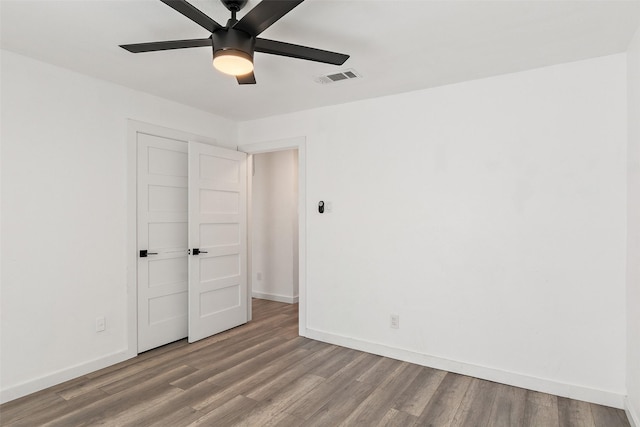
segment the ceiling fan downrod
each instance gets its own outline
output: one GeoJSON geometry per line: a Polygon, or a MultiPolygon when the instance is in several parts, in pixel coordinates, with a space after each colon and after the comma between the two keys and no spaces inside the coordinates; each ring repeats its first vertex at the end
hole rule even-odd
{"type": "Polygon", "coordinates": [[[221,0],[225,7],[231,12],[231,16],[230,20],[228,20],[227,24],[227,28],[232,28],[238,21],[236,15],[246,4],[248,0],[221,0]]]}

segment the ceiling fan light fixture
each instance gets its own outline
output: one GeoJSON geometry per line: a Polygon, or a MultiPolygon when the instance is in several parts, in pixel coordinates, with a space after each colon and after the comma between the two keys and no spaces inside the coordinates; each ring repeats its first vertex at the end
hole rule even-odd
{"type": "Polygon", "coordinates": [[[250,73],[254,70],[252,56],[240,50],[232,49],[228,49],[226,50],[219,50],[214,53],[213,66],[219,71],[226,74],[236,76],[245,75],[250,73]]]}

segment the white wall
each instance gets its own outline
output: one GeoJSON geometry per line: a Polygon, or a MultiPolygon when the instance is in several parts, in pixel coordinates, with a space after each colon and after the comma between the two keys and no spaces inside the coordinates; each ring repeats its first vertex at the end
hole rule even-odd
{"type": "Polygon", "coordinates": [[[628,95],[628,183],[627,187],[628,209],[627,225],[628,229],[627,281],[627,369],[626,380],[628,396],[627,401],[627,409],[636,426],[640,427],[640,28],[636,33],[629,48],[627,57],[628,95]]]}
{"type": "Polygon", "coordinates": [[[87,371],[121,360],[127,348],[126,254],[127,224],[126,188],[127,118],[214,138],[222,145],[236,146],[237,124],[194,109],[29,59],[6,51],[2,51],[2,131],[2,298],[1,305],[2,337],[1,396],[4,401],[87,371]],[[95,333],[96,316],[106,316],[107,331],[95,333]]]}
{"type": "Polygon", "coordinates": [[[622,407],[625,393],[626,107],[625,54],[621,54],[388,97],[241,123],[238,131],[241,145],[305,135],[307,143],[307,328],[309,336],[438,367],[557,394],[622,407]],[[315,209],[318,200],[332,200],[334,213],[320,216],[315,209]],[[400,314],[400,330],[389,329],[390,313],[400,314]]]}
{"type": "Polygon", "coordinates": [[[297,252],[298,233],[297,210],[297,150],[285,150],[269,153],[253,155],[254,173],[252,184],[252,290],[255,297],[290,303],[297,302],[298,295],[297,252]]]}
{"type": "MultiPolygon", "coordinates": [[[[638,370],[638,273],[631,264],[640,254],[637,224],[629,223],[629,279],[625,288],[626,189],[625,155],[626,137],[625,71],[629,74],[629,217],[640,211],[638,170],[639,53],[637,33],[625,66],[625,55],[612,56],[240,124],[241,142],[248,143],[307,136],[307,290],[309,335],[450,369],[564,395],[620,406],[627,382],[629,407],[638,415],[640,390],[638,370]],[[316,213],[317,200],[332,200],[334,213],[321,216],[316,213]],[[399,313],[401,329],[388,329],[389,313],[399,313]],[[629,297],[625,318],[625,289],[629,297]]],[[[235,147],[236,124],[206,113],[2,51],[2,125],[1,344],[0,387],[3,401],[85,368],[97,368],[117,360],[126,350],[126,118],[130,118],[216,138],[235,147]],[[107,331],[96,335],[94,322],[97,315],[107,316],[107,331]]]]}

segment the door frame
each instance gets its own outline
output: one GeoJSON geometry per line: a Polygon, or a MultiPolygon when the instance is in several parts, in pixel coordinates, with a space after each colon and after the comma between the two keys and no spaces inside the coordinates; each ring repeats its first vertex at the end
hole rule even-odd
{"type": "Polygon", "coordinates": [[[236,147],[227,147],[219,145],[215,139],[178,130],[147,123],[131,119],[127,119],[127,144],[126,148],[127,174],[126,184],[127,188],[126,204],[127,208],[127,230],[125,254],[127,269],[126,277],[127,303],[126,329],[127,333],[127,347],[125,352],[127,359],[138,355],[137,313],[137,266],[138,262],[137,241],[137,133],[143,133],[183,141],[186,145],[190,140],[233,150],[236,147]]]}
{"type": "Polygon", "coordinates": [[[252,255],[252,240],[253,236],[251,224],[251,201],[253,160],[252,155],[294,149],[298,150],[298,261],[299,267],[298,271],[299,277],[299,323],[298,327],[300,336],[306,336],[307,330],[307,309],[306,262],[306,232],[307,228],[306,223],[307,210],[306,197],[306,137],[302,136],[277,140],[238,145],[238,150],[250,154],[248,165],[248,192],[249,196],[248,213],[248,281],[249,291],[248,296],[249,316],[251,316],[251,292],[253,283],[253,273],[251,269],[252,255]]]}

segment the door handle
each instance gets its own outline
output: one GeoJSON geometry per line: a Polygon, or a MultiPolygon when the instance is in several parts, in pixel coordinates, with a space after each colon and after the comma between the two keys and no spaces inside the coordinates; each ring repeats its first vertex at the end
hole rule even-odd
{"type": "Polygon", "coordinates": [[[140,250],[140,257],[147,257],[149,255],[156,255],[159,253],[148,252],[148,250],[140,250]]]}
{"type": "Polygon", "coordinates": [[[193,255],[198,255],[202,253],[209,253],[206,251],[202,251],[198,248],[194,248],[193,251],[193,255]]]}

